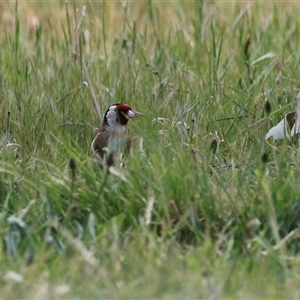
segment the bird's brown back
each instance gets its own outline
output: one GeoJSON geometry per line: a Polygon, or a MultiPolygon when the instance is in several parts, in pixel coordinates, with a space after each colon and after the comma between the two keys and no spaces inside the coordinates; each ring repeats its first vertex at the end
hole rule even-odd
{"type": "Polygon", "coordinates": [[[97,132],[94,138],[92,146],[94,152],[98,157],[103,158],[103,157],[105,153],[105,148],[109,147],[108,146],[109,135],[106,128],[106,124],[102,123],[97,132]]]}

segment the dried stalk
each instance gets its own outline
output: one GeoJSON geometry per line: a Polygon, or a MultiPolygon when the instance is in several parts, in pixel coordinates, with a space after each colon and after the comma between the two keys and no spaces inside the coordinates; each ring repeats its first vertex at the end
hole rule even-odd
{"type": "MultiPolygon", "coordinates": [[[[89,90],[90,95],[92,99],[95,111],[99,120],[99,123],[102,119],[102,114],[100,106],[98,101],[97,100],[90,78],[85,61],[86,60],[82,59],[82,71],[89,90]]],[[[75,3],[73,7],[74,11],[74,23],[75,21],[74,28],[74,45],[76,56],[77,57],[81,57],[79,39],[79,32],[84,15],[85,17],[86,8],[87,7],[83,6],[81,14],[79,21],[77,20],[77,16],[76,14],[77,10],[75,5],[75,3]]]]}

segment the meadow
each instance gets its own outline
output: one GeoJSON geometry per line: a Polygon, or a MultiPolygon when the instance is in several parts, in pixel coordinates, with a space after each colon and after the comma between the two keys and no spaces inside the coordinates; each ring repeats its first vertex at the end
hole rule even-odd
{"type": "Polygon", "coordinates": [[[295,110],[297,95],[299,91],[300,49],[299,4],[295,2],[239,1],[147,1],[27,1],[0,1],[0,98],[0,291],[2,299],[221,299],[299,299],[300,254],[300,176],[299,145],[297,136],[279,141],[265,140],[266,133],[288,113],[295,110]],[[121,168],[117,159],[113,167],[108,166],[102,171],[95,167],[89,146],[107,108],[116,102],[127,103],[134,109],[145,114],[144,118],[132,119],[127,126],[134,138],[131,153],[125,156],[126,168],[121,168]]]}

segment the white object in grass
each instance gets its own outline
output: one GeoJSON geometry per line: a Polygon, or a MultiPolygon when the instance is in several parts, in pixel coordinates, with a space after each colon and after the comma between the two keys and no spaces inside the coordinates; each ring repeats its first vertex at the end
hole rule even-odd
{"type": "Polygon", "coordinates": [[[269,139],[271,137],[273,137],[274,140],[278,140],[283,139],[286,137],[285,132],[285,118],[284,118],[275,126],[270,129],[266,135],[266,137],[264,138],[269,139]]]}
{"type": "Polygon", "coordinates": [[[290,138],[296,134],[300,132],[300,91],[297,96],[297,105],[295,111],[287,114],[285,116],[278,124],[270,129],[266,135],[266,139],[273,137],[274,140],[278,140],[286,138],[290,138]]]}

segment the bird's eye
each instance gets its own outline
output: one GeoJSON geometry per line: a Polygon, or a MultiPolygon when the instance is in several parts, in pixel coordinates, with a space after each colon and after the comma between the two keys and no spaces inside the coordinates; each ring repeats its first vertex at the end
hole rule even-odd
{"type": "Polygon", "coordinates": [[[127,119],[128,119],[128,110],[126,111],[120,111],[120,114],[127,119]]]}

